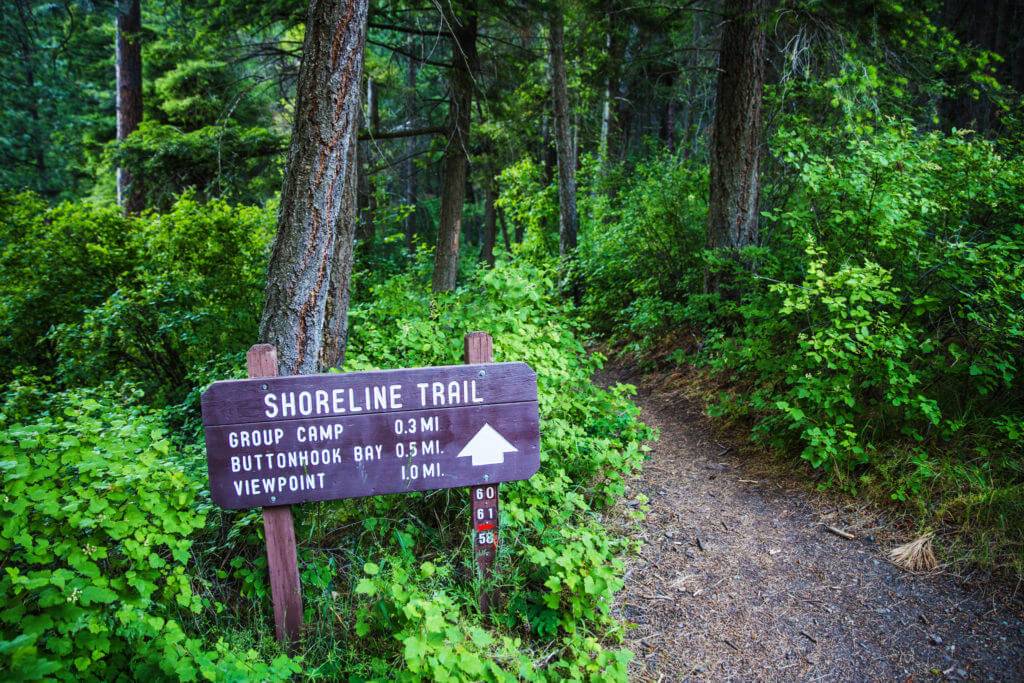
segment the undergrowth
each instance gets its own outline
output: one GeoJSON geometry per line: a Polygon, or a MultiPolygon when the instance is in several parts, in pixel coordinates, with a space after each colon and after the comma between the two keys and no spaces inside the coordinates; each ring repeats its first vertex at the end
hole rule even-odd
{"type": "Polygon", "coordinates": [[[1021,363],[1024,334],[1024,167],[1012,149],[967,133],[922,132],[906,121],[878,118],[866,132],[839,136],[797,117],[782,120],[770,147],[774,165],[761,222],[761,242],[733,258],[700,248],[707,179],[692,162],[667,156],[640,170],[612,200],[606,195],[588,205],[580,262],[586,293],[582,309],[588,320],[622,352],[706,369],[719,385],[719,396],[707,407],[712,415],[747,422],[753,440],[802,459],[810,471],[822,472],[822,485],[883,499],[915,517],[922,533],[934,529],[945,562],[972,563],[1024,577],[1024,386],[1021,363]],[[713,294],[703,291],[703,273],[716,272],[727,285],[713,294]],[[633,249],[635,243],[662,247],[633,249]]]}
{"type": "MultiPolygon", "coordinates": [[[[28,195],[5,199],[15,220],[4,227],[59,243],[59,234],[69,222],[79,226],[84,252],[62,265],[61,278],[100,270],[94,286],[47,301],[55,332],[38,325],[35,339],[6,335],[3,343],[14,349],[56,339],[32,350],[33,365],[4,367],[10,379],[0,407],[0,555],[0,669],[6,679],[110,680],[121,677],[193,680],[286,680],[296,673],[317,680],[624,680],[631,654],[621,646],[622,625],[609,613],[613,597],[622,585],[622,556],[633,543],[610,533],[603,518],[625,494],[625,480],[641,466],[650,432],[638,419],[628,385],[600,390],[590,380],[603,359],[586,353],[579,339],[583,332],[556,290],[553,266],[541,258],[504,261],[492,270],[465,263],[463,285],[452,294],[431,294],[429,251],[393,268],[356,273],[361,292],[352,308],[346,371],[460,363],[463,335],[481,329],[494,336],[495,360],[525,361],[537,372],[542,426],[541,469],[533,478],[501,486],[501,539],[493,584],[482,587],[475,573],[467,491],[459,489],[312,504],[294,508],[307,627],[297,652],[288,657],[274,640],[260,511],[223,511],[210,503],[197,398],[211,380],[243,375],[242,338],[255,338],[251,317],[223,315],[226,294],[251,311],[272,210],[233,208],[214,202],[203,211],[187,196],[167,214],[131,219],[83,205],[48,210],[28,195]],[[498,594],[497,609],[482,615],[476,597],[484,588],[498,594]],[[174,367],[149,362],[167,350],[177,352],[174,367]],[[76,363],[70,348],[91,350],[76,363]],[[157,319],[138,315],[156,303],[157,319]]],[[[31,322],[34,300],[47,300],[45,277],[6,283],[0,309],[9,321],[31,322]]],[[[5,269],[30,274],[41,252],[7,250],[5,269]]]]}

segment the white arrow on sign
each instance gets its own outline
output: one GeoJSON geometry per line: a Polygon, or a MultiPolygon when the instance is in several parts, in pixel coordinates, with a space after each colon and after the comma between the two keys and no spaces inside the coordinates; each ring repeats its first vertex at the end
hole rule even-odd
{"type": "Polygon", "coordinates": [[[484,425],[459,453],[457,457],[472,457],[472,466],[499,464],[504,463],[504,453],[517,452],[518,450],[486,422],[484,425]]]}

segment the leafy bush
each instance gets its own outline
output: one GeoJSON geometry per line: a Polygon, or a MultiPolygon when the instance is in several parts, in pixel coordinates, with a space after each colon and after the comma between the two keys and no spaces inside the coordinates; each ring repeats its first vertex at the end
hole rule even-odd
{"type": "Polygon", "coordinates": [[[559,223],[557,188],[555,183],[543,184],[541,166],[528,157],[524,158],[504,169],[497,179],[502,191],[495,205],[503,210],[510,224],[523,232],[525,239],[519,249],[542,260],[559,251],[558,227],[559,223]]]}
{"type": "Polygon", "coordinates": [[[260,204],[280,190],[286,140],[280,133],[260,126],[243,126],[228,122],[221,125],[208,125],[189,132],[154,121],[143,121],[137,130],[110,150],[108,162],[111,167],[123,166],[138,170],[136,176],[140,178],[145,206],[162,211],[170,210],[178,195],[192,189],[200,199],[221,199],[250,204],[260,204]]]}
{"type": "Polygon", "coordinates": [[[201,639],[186,635],[176,615],[199,612],[203,601],[195,592],[188,568],[192,543],[190,536],[205,526],[205,507],[196,503],[202,480],[187,474],[158,414],[130,406],[131,399],[109,385],[102,391],[75,391],[52,396],[34,419],[12,424],[0,415],[0,476],[3,486],[0,550],[5,556],[4,573],[0,578],[0,669],[15,680],[108,680],[131,671],[134,678],[223,679],[283,678],[296,669],[286,657],[265,666],[253,654],[235,654],[219,644],[209,651],[201,639]]]}
{"type": "Polygon", "coordinates": [[[50,210],[32,194],[6,198],[9,218],[3,224],[3,253],[0,257],[0,313],[2,324],[3,373],[10,377],[17,364],[55,377],[66,385],[93,385],[114,378],[140,383],[152,402],[179,401],[190,389],[186,377],[219,355],[244,350],[254,337],[261,306],[265,265],[274,226],[273,208],[233,207],[222,201],[202,203],[186,193],[168,213],[125,219],[116,211],[83,204],[64,204],[50,210]]]}
{"type": "MultiPolygon", "coordinates": [[[[97,386],[59,393],[47,377],[19,372],[0,411],[0,459],[4,488],[0,551],[9,555],[0,585],[0,665],[15,678],[109,679],[117,676],[228,680],[284,680],[298,667],[273,645],[265,555],[258,512],[215,511],[207,501],[200,433],[190,426],[172,441],[167,425],[194,411],[193,379],[238,375],[225,365],[249,341],[269,213],[184,198],[171,213],[136,220],[127,241],[146,256],[147,272],[124,273],[117,288],[79,324],[58,326],[51,336],[58,344],[60,377],[97,386]],[[167,355],[176,348],[186,369],[176,395],[186,401],[157,412],[142,407],[133,377],[170,396],[171,375],[142,361],[167,355]],[[110,372],[119,383],[99,383],[110,372]]],[[[651,436],[627,398],[631,388],[597,389],[590,380],[601,359],[587,356],[578,338],[583,331],[555,292],[553,264],[522,261],[486,270],[466,262],[464,285],[452,294],[430,294],[430,252],[419,252],[408,272],[384,278],[360,274],[369,292],[353,307],[347,369],[460,363],[464,332],[482,328],[494,334],[496,359],[528,361],[538,373],[543,426],[541,471],[530,480],[501,486],[502,544],[495,577],[484,586],[475,576],[467,498],[461,490],[341,501],[296,507],[302,584],[307,608],[303,668],[310,676],[413,680],[624,680],[631,653],[616,646],[622,631],[610,611],[630,542],[610,534],[600,515],[626,493],[625,480],[644,460],[642,440],[651,436]],[[485,588],[498,594],[497,610],[481,615],[476,596],[485,588]]]]}
{"type": "Polygon", "coordinates": [[[678,301],[690,292],[699,291],[702,279],[702,255],[706,209],[707,166],[662,156],[637,165],[613,202],[608,195],[600,195],[588,200],[582,213],[584,219],[579,251],[579,268],[584,277],[585,293],[582,308],[584,315],[604,332],[622,333],[635,339],[646,339],[667,321],[660,316],[672,314],[660,302],[678,301]]]}
{"type": "Polygon", "coordinates": [[[0,382],[9,379],[15,367],[24,366],[52,370],[54,363],[52,343],[45,338],[52,325],[62,322],[74,324],[82,320],[84,311],[104,301],[133,267],[135,255],[128,238],[135,225],[113,208],[103,208],[83,203],[65,203],[51,209],[35,194],[0,195],[0,382]]]}
{"type": "MultiPolygon", "coordinates": [[[[761,245],[746,249],[742,265],[701,249],[702,209],[682,216],[689,227],[666,228],[666,235],[693,235],[680,258],[643,249],[642,245],[674,242],[651,238],[651,231],[671,225],[655,209],[672,206],[669,199],[656,200],[658,182],[639,179],[615,200],[603,198],[596,204],[607,222],[588,222],[581,261],[592,287],[585,300],[588,317],[626,341],[625,350],[651,352],[656,341],[681,328],[701,330],[700,340],[674,356],[708,365],[725,390],[712,413],[750,418],[755,437],[784,451],[798,453],[830,481],[853,491],[868,485],[912,506],[926,524],[955,524],[991,546],[978,550],[984,561],[1023,566],[1024,444],[1019,427],[1024,411],[1020,355],[1024,341],[1024,158],[1005,154],[1001,145],[966,133],[921,132],[909,123],[872,115],[839,135],[798,115],[784,116],[772,142],[773,164],[761,226],[761,245]],[[728,270],[726,295],[702,293],[703,269],[728,270]],[[667,265],[670,258],[683,263],[678,274],[667,265]]],[[[683,179],[676,193],[689,192],[696,182],[683,179]]],[[[670,161],[654,177],[668,176],[674,162],[670,161]]]]}
{"type": "Polygon", "coordinates": [[[203,59],[186,59],[177,63],[154,83],[159,108],[167,118],[168,123],[191,131],[237,116],[244,120],[255,119],[260,113],[253,111],[260,103],[238,91],[240,74],[233,72],[231,67],[223,61],[203,59]]]}
{"type": "MultiPolygon", "coordinates": [[[[501,485],[501,542],[492,589],[500,595],[499,608],[487,616],[479,613],[469,520],[468,499],[462,490],[350,500],[303,507],[298,513],[301,571],[312,630],[306,652],[308,670],[319,676],[401,680],[624,680],[630,653],[612,646],[621,632],[610,611],[613,594],[622,586],[620,554],[628,549],[628,541],[614,537],[598,516],[625,494],[625,480],[644,460],[641,440],[651,436],[626,397],[630,389],[599,390],[589,380],[601,359],[587,356],[577,337],[580,331],[554,293],[553,268],[518,262],[467,271],[463,286],[451,294],[431,295],[429,253],[421,252],[411,271],[368,286],[372,289],[352,311],[346,370],[461,363],[463,334],[480,328],[493,334],[496,360],[527,361],[538,373],[542,427],[542,468],[531,480],[501,485]]],[[[260,601],[263,620],[268,618],[262,549],[256,541],[240,556],[238,539],[230,547],[233,569],[227,589],[260,601]]],[[[252,538],[251,515],[236,520],[235,539],[252,538]]]]}
{"type": "Polygon", "coordinates": [[[851,142],[844,156],[822,157],[801,149],[798,136],[782,133],[781,152],[799,175],[798,190],[784,206],[767,214],[782,245],[800,239],[813,245],[800,260],[792,249],[767,277],[784,283],[754,289],[740,308],[744,321],[732,340],[717,347],[724,353],[716,365],[755,379],[752,408],[777,410],[803,425],[804,456],[817,465],[831,461],[841,473],[866,460],[875,444],[885,439],[906,438],[938,447],[988,451],[998,423],[1018,418],[1024,405],[1018,363],[1024,335],[1024,287],[1021,283],[1024,254],[1024,216],[1019,199],[1024,193],[1024,167],[1020,160],[1002,158],[991,143],[966,136],[918,135],[906,126],[895,124],[869,139],[851,142]],[[826,263],[838,261],[834,274],[826,272],[826,263]],[[772,406],[768,392],[787,405],[772,406]]]}

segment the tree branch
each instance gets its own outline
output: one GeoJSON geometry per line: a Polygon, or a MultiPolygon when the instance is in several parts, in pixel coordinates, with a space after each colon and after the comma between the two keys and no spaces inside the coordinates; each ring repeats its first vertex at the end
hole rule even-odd
{"type": "Polygon", "coordinates": [[[371,29],[375,29],[399,32],[408,34],[432,37],[437,37],[444,34],[440,29],[430,31],[409,27],[371,22],[367,25],[371,29]]]}
{"type": "Polygon", "coordinates": [[[407,129],[399,129],[391,131],[373,132],[366,130],[360,132],[359,136],[359,140],[381,140],[396,139],[427,135],[445,134],[449,132],[448,128],[441,126],[432,126],[423,128],[407,129]]]}
{"type": "Polygon", "coordinates": [[[392,51],[405,56],[420,63],[436,66],[447,69],[452,68],[452,64],[439,62],[422,58],[412,53],[395,46],[385,43],[367,38],[366,43],[378,46],[392,51]]]}

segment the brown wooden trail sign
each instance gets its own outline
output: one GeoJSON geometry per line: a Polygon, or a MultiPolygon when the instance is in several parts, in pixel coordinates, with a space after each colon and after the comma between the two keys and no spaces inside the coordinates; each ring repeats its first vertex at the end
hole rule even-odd
{"type": "MultiPolygon", "coordinates": [[[[466,362],[474,365],[436,367],[340,374],[276,377],[276,353],[270,345],[255,345],[248,354],[250,380],[215,382],[201,397],[212,499],[220,506],[232,509],[263,507],[271,583],[278,639],[294,641],[301,627],[302,609],[290,504],[455,487],[474,487],[471,492],[477,563],[483,576],[489,574],[497,546],[497,483],[529,478],[539,467],[539,421],[535,373],[524,363],[491,363],[491,338],[483,332],[466,336],[466,362]]],[[[481,608],[488,609],[488,597],[481,595],[481,608]]]]}

